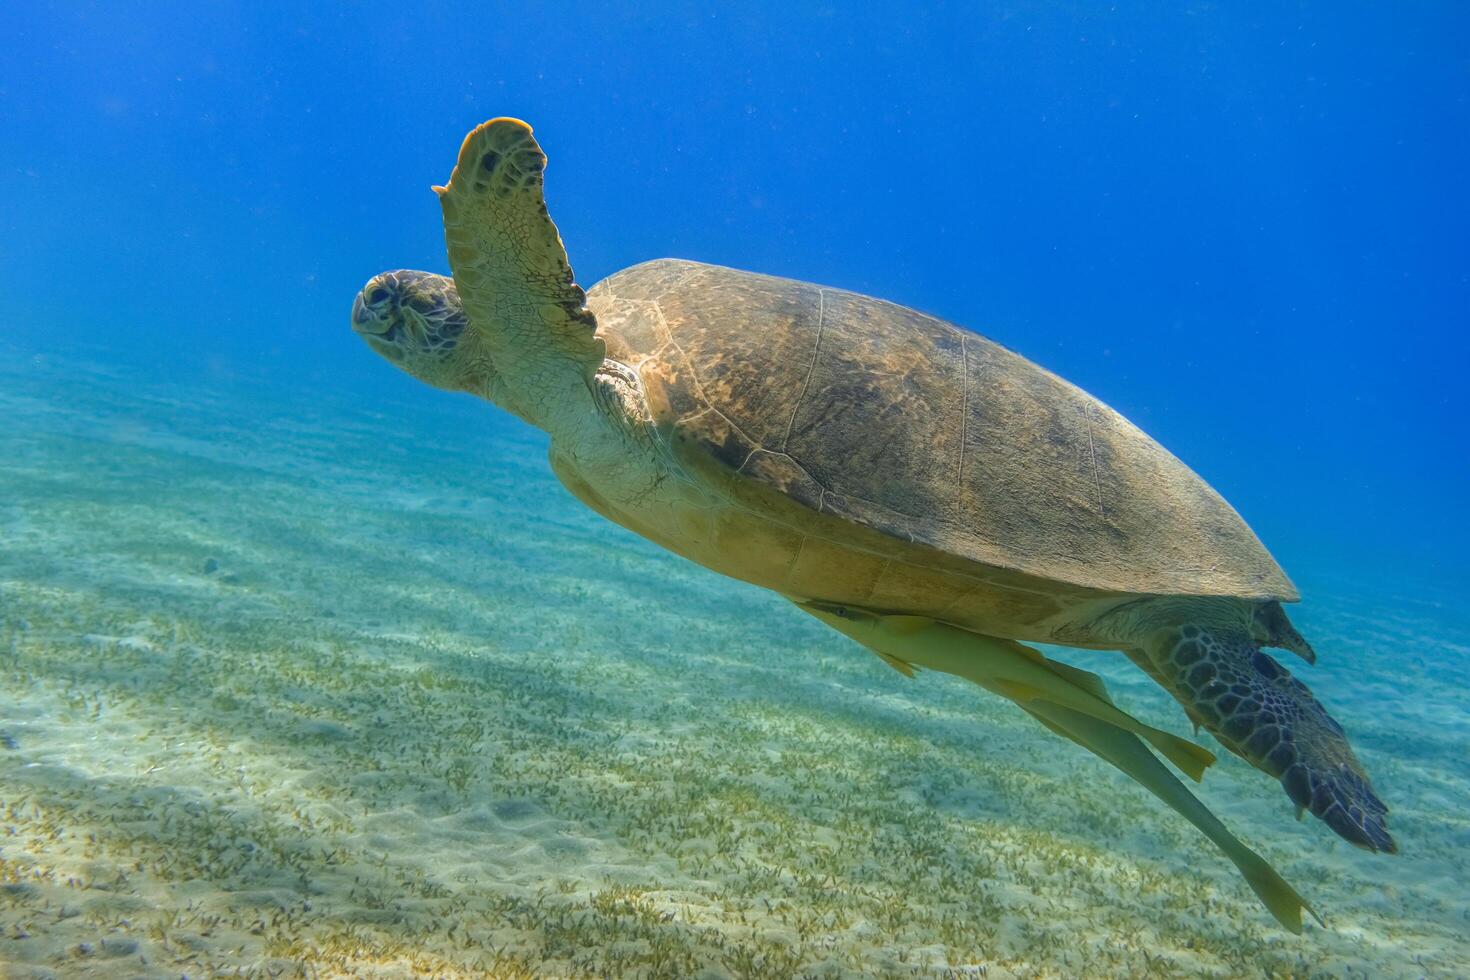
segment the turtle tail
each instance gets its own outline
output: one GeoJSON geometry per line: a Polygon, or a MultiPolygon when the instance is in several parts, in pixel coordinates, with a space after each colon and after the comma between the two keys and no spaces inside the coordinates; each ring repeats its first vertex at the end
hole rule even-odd
{"type": "Polygon", "coordinates": [[[1368,776],[1349,745],[1343,729],[1300,681],[1261,648],[1261,639],[1287,648],[1310,660],[1312,650],[1286,620],[1279,604],[1271,603],[1248,619],[1235,624],[1215,615],[1152,632],[1132,657],[1179,701],[1193,721],[1210,731],[1226,748],[1280,781],[1299,811],[1309,810],[1342,838],[1369,851],[1396,852],[1397,847],[1387,828],[1387,807],[1372,789],[1368,776]]]}

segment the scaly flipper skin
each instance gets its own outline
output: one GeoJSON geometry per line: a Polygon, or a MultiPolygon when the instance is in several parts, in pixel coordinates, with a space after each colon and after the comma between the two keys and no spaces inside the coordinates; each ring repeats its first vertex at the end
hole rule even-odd
{"type": "Polygon", "coordinates": [[[448,256],[457,291],[484,357],[494,363],[521,415],[547,423],[580,382],[584,387],[605,359],[604,342],[596,336],[596,320],[586,307],[584,291],[576,284],[559,233],[549,216],[542,191],[546,158],[526,123],[510,118],[496,118],[479,126],[466,137],[447,187],[437,188],[443,211],[448,256]]]}
{"type": "MultiPolygon", "coordinates": [[[[1312,812],[1344,839],[1369,851],[1396,852],[1396,845],[1386,826],[1387,807],[1374,792],[1343,731],[1318,700],[1277,661],[1263,651],[1253,635],[1253,621],[1243,616],[1232,619],[1213,610],[1201,621],[1191,621],[1152,632],[1133,656],[1183,705],[1191,718],[1211,732],[1224,746],[1279,781],[1295,804],[1312,812]]],[[[1291,629],[1292,645],[1306,646],[1291,629]]]]}

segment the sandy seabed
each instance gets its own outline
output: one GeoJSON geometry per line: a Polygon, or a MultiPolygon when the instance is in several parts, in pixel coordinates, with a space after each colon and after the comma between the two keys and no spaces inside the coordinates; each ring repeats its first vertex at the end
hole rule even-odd
{"type": "MultiPolygon", "coordinates": [[[[1373,587],[1339,569],[1291,569],[1310,601],[1292,613],[1323,657],[1302,675],[1345,724],[1389,806],[1402,855],[1370,856],[1341,843],[1316,821],[1296,822],[1280,787],[1227,754],[1196,791],[1240,836],[1263,853],[1328,919],[1297,937],[1278,928],[1225,859],[1183,821],[1115,772],[980,690],[935,674],[909,681],[772,596],[698,570],[584,511],[550,477],[540,436],[463,397],[364,397],[342,386],[299,387],[221,376],[163,385],[105,361],[4,352],[0,366],[0,974],[7,976],[637,976],[698,977],[1453,976],[1470,974],[1470,629],[1462,595],[1447,587],[1373,587]]],[[[1117,654],[1055,654],[1106,676],[1118,702],[1148,723],[1189,735],[1178,707],[1117,654]]]]}

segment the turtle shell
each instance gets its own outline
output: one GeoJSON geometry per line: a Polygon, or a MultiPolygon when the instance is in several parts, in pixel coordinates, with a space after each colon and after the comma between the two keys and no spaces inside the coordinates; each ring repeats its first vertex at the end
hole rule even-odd
{"type": "Polygon", "coordinates": [[[843,290],[687,261],[659,260],[628,268],[600,284],[589,294],[611,357],[637,369],[656,422],[690,472],[720,472],[776,490],[811,511],[978,564],[1084,588],[1146,595],[1218,595],[1295,600],[1296,589],[1240,516],[1201,478],[1130,422],[1086,392],[972,331],[902,306],[843,290]]]}

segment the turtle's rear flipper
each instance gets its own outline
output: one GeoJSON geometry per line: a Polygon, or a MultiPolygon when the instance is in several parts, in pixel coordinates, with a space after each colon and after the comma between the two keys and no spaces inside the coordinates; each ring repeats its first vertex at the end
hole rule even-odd
{"type": "Polygon", "coordinates": [[[1386,826],[1387,807],[1375,794],[1342,729],[1304,685],[1263,650],[1247,630],[1188,624],[1155,634],[1136,658],[1185,708],[1192,719],[1209,730],[1226,747],[1281,782],[1294,804],[1315,814],[1345,840],[1371,851],[1396,852],[1396,845],[1386,826]]]}

